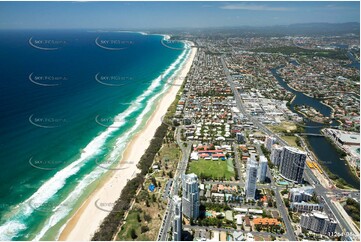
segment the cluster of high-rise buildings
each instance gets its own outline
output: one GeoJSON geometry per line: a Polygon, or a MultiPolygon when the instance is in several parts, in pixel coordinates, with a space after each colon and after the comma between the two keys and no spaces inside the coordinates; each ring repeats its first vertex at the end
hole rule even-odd
{"type": "Polygon", "coordinates": [[[250,200],[255,199],[256,189],[256,185],[257,181],[262,183],[265,182],[267,171],[268,165],[268,161],[266,157],[264,156],[260,156],[258,162],[253,154],[247,161],[246,172],[246,179],[245,188],[246,200],[250,200]]]}
{"type": "Polygon", "coordinates": [[[267,137],[265,141],[265,146],[271,153],[271,162],[276,166],[278,166],[280,174],[283,178],[289,181],[297,183],[302,183],[302,180],[306,162],[306,158],[307,156],[306,152],[300,150],[294,147],[286,146],[283,147],[275,144],[275,139],[271,137],[267,137]]]}
{"type": "MultiPolygon", "coordinates": [[[[276,144],[276,138],[272,137],[266,137],[264,144],[267,150],[271,151],[271,162],[279,168],[280,175],[285,179],[292,182],[298,183],[302,183],[302,180],[306,162],[306,153],[296,148],[287,146],[282,147],[276,144]]],[[[254,156],[252,156],[247,160],[246,179],[245,191],[246,195],[246,200],[250,200],[255,198],[256,188],[256,183],[257,181],[262,183],[265,182],[267,172],[268,162],[266,156],[260,156],[258,162],[254,156]]]]}
{"type": "Polygon", "coordinates": [[[182,175],[182,199],[178,196],[174,196],[172,200],[173,204],[173,208],[172,212],[173,218],[172,222],[173,232],[173,241],[181,241],[182,227],[182,217],[183,215],[190,219],[197,219],[199,216],[199,207],[200,203],[199,200],[199,196],[198,179],[196,175],[192,173],[193,174],[182,175]]]}

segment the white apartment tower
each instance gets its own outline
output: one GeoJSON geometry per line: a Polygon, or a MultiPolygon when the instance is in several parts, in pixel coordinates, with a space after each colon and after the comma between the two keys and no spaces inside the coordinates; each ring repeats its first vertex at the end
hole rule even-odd
{"type": "Polygon", "coordinates": [[[173,229],[173,241],[181,241],[182,227],[182,200],[178,195],[174,196],[172,200],[173,204],[173,225],[172,223],[173,229]]]}
{"type": "Polygon", "coordinates": [[[271,151],[272,147],[272,145],[276,143],[277,139],[275,137],[267,136],[264,143],[267,150],[270,151],[271,151]]]}
{"type": "Polygon", "coordinates": [[[259,182],[264,183],[266,178],[267,171],[268,165],[268,161],[266,157],[262,155],[262,156],[259,157],[259,161],[258,176],[258,180],[259,182]]]}
{"type": "Polygon", "coordinates": [[[183,176],[182,181],[182,186],[183,190],[182,193],[182,197],[183,213],[186,217],[195,219],[199,217],[199,197],[198,180],[197,176],[193,173],[192,174],[188,174],[183,176]]]}
{"type": "Polygon", "coordinates": [[[270,158],[271,159],[271,163],[275,165],[275,166],[279,166],[281,162],[281,157],[283,149],[283,147],[276,144],[272,146],[270,158]]]}
{"type": "Polygon", "coordinates": [[[246,200],[253,200],[255,199],[256,187],[257,178],[258,170],[258,166],[257,161],[254,160],[250,158],[248,158],[247,165],[246,177],[245,190],[246,196],[246,200]]]}

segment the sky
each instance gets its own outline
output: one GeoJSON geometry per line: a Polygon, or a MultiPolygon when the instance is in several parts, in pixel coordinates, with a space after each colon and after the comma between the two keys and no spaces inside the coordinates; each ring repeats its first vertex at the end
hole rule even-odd
{"type": "Polygon", "coordinates": [[[77,2],[0,2],[0,29],[74,29],[78,28],[99,29],[138,29],[161,28],[191,28],[214,27],[255,26],[285,25],[297,23],[305,23],[326,22],[330,23],[359,22],[360,18],[360,2],[327,1],[317,2],[296,1],[276,2],[188,2],[89,2],[79,1],[77,2]]]}

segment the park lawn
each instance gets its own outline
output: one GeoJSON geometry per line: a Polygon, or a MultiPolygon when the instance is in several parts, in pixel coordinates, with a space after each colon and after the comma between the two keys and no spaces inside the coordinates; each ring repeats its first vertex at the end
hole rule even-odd
{"type": "Polygon", "coordinates": [[[295,136],[281,136],[282,139],[286,141],[289,145],[295,147],[299,149],[304,150],[304,148],[297,145],[296,141],[297,137],[295,136]]]}
{"type": "Polygon", "coordinates": [[[177,166],[181,153],[180,149],[176,144],[172,143],[167,143],[162,146],[160,150],[156,155],[154,159],[155,164],[159,164],[160,166],[160,171],[153,174],[157,181],[159,181],[166,182],[169,178],[173,178],[168,176],[172,173],[172,177],[173,176],[177,168],[177,166]]]}
{"type": "Polygon", "coordinates": [[[172,161],[176,160],[179,161],[180,151],[177,145],[172,143],[170,144],[164,144],[160,150],[159,152],[161,160],[167,160],[172,161]]]}
{"type": "Polygon", "coordinates": [[[235,177],[235,173],[233,164],[232,159],[224,160],[226,161],[218,160],[208,160],[200,159],[197,161],[193,161],[189,163],[188,172],[189,173],[194,173],[200,178],[204,177],[205,178],[218,179],[222,178],[228,180],[230,180],[235,177]]]}
{"type": "Polygon", "coordinates": [[[124,240],[128,241],[133,240],[131,236],[131,230],[134,229],[136,233],[137,237],[136,240],[140,240],[144,241],[149,239],[141,233],[141,230],[139,224],[137,215],[140,214],[139,212],[135,210],[131,210],[129,213],[125,222],[125,224],[123,224],[122,228],[117,237],[117,240],[124,240]]]}
{"type": "Polygon", "coordinates": [[[292,131],[297,129],[297,127],[294,123],[288,122],[282,122],[281,124],[277,125],[268,125],[267,127],[272,130],[272,131],[277,133],[286,132],[292,131]]]}

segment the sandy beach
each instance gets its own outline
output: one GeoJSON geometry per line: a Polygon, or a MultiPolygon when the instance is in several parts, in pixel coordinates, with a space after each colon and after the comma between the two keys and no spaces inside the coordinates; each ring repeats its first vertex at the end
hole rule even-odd
{"type": "MultiPolygon", "coordinates": [[[[111,210],[115,202],[120,196],[121,192],[128,180],[133,178],[138,171],[136,166],[144,152],[148,147],[155,133],[156,129],[160,126],[162,117],[166,114],[168,108],[174,100],[181,85],[172,85],[163,95],[158,101],[157,106],[144,127],[140,132],[136,134],[125,150],[119,165],[121,169],[112,171],[107,177],[87,199],[72,217],[68,221],[60,235],[59,240],[74,240],[79,241],[90,240],[101,223],[111,210]]],[[[176,84],[182,84],[191,66],[196,53],[196,48],[192,48],[188,59],[178,72],[174,82],[176,84]]]]}

